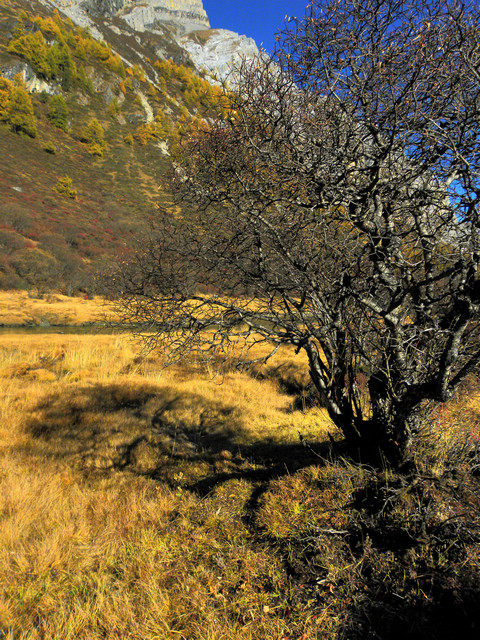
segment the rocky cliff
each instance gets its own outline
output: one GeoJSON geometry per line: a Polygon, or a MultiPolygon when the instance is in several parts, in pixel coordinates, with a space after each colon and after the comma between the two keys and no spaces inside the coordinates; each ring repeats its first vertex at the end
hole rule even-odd
{"type": "MultiPolygon", "coordinates": [[[[259,53],[253,39],[222,29],[210,29],[210,23],[201,0],[40,0],[42,4],[57,8],[67,15],[77,24],[88,27],[97,39],[109,39],[105,34],[105,28],[113,29],[118,35],[138,34],[156,34],[168,39],[173,39],[187,55],[198,69],[207,70],[212,76],[220,81],[231,78],[231,68],[242,58],[250,59],[259,53]]],[[[158,45],[156,52],[162,58],[162,47],[158,45]]]]}
{"type": "MultiPolygon", "coordinates": [[[[151,31],[156,29],[159,24],[167,24],[171,26],[178,32],[183,33],[196,30],[210,28],[208,17],[204,10],[201,0],[148,0],[140,2],[133,0],[111,0],[110,4],[115,15],[122,17],[135,31],[151,31]]],[[[86,0],[92,10],[104,12],[105,0],[86,0]]]]}
{"type": "Polygon", "coordinates": [[[189,33],[181,37],[179,42],[188,54],[197,68],[206,69],[213,78],[234,82],[232,75],[232,69],[244,58],[250,59],[259,54],[255,41],[251,38],[223,29],[212,29],[207,31],[189,33]]]}
{"type": "Polygon", "coordinates": [[[166,24],[180,34],[196,30],[209,28],[209,21],[201,0],[51,0],[44,0],[56,6],[71,17],[74,21],[80,17],[82,13],[93,16],[110,17],[120,17],[137,32],[154,31],[160,26],[166,24]]]}

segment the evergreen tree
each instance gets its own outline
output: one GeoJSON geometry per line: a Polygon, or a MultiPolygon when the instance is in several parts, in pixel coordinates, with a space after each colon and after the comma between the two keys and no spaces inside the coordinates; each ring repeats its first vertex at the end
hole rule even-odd
{"type": "Polygon", "coordinates": [[[77,75],[77,69],[70,50],[67,45],[63,45],[60,50],[59,59],[59,65],[61,70],[62,76],[62,88],[66,91],[70,90],[77,75]]]}
{"type": "Polygon", "coordinates": [[[89,151],[92,155],[101,157],[106,146],[106,142],[104,138],[104,129],[96,118],[93,118],[86,128],[82,131],[81,141],[89,145],[89,151]]]}
{"type": "Polygon", "coordinates": [[[37,136],[36,121],[30,96],[25,89],[17,86],[12,92],[6,108],[7,120],[14,132],[18,133],[23,132],[33,138],[37,136]]]}
{"type": "Polygon", "coordinates": [[[49,63],[48,49],[41,31],[38,31],[33,34],[27,34],[11,40],[8,46],[7,50],[24,58],[30,63],[38,75],[47,79],[51,78],[53,71],[49,63]]]}
{"type": "Polygon", "coordinates": [[[49,101],[49,106],[47,116],[48,120],[54,125],[64,131],[68,131],[68,108],[64,98],[60,95],[52,97],[49,101]]]}
{"type": "MultiPolygon", "coordinates": [[[[18,39],[26,35],[24,20],[23,16],[21,15],[13,31],[12,35],[14,40],[18,39]]],[[[26,19],[28,19],[23,11],[22,13],[25,15],[26,19]]]]}
{"type": "Polygon", "coordinates": [[[53,190],[61,195],[72,199],[76,199],[77,195],[77,189],[73,187],[73,181],[71,177],[67,175],[59,177],[56,185],[53,190]]]}
{"type": "Polygon", "coordinates": [[[105,147],[104,129],[96,118],[93,118],[90,122],[83,130],[81,138],[82,142],[89,144],[98,144],[105,147]]]}
{"type": "Polygon", "coordinates": [[[94,91],[93,83],[91,79],[87,75],[83,66],[81,64],[78,70],[77,79],[78,83],[83,91],[90,95],[93,95],[94,91]]]}
{"type": "Polygon", "coordinates": [[[7,109],[10,98],[13,91],[14,87],[13,83],[7,79],[0,76],[0,122],[8,120],[8,113],[7,109]]]}

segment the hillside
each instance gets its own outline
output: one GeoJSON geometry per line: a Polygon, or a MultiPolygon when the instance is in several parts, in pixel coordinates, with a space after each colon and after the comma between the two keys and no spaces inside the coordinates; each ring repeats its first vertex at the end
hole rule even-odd
{"type": "MultiPolygon", "coordinates": [[[[137,22],[120,13],[122,2],[91,3],[8,0],[0,4],[0,186],[2,197],[0,208],[0,288],[52,289],[69,294],[80,291],[90,294],[101,289],[101,275],[113,260],[132,251],[148,230],[148,221],[160,212],[171,212],[173,205],[169,187],[172,148],[185,123],[192,118],[215,117],[222,110],[220,87],[205,70],[198,70],[181,42],[207,45],[211,35],[218,45],[219,31],[208,29],[208,18],[201,17],[201,3],[172,3],[184,9],[163,22],[158,20],[158,6],[154,23],[139,23],[137,7],[133,7],[137,22]],[[185,29],[201,27],[202,38],[185,29]],[[197,5],[199,17],[192,19],[192,13],[190,5],[197,5]]],[[[212,64],[225,63],[225,56],[242,50],[243,40],[226,31],[226,52],[220,55],[217,44],[212,64]]],[[[141,5],[166,5],[170,3],[152,2],[141,5]]]]}

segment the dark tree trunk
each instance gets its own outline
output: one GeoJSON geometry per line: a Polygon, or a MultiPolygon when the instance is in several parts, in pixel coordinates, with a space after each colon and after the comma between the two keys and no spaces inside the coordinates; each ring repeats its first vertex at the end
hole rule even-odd
{"type": "Polygon", "coordinates": [[[364,393],[368,395],[368,418],[354,413],[352,404],[346,393],[341,396],[336,393],[340,387],[337,381],[330,389],[322,372],[322,367],[318,354],[309,352],[310,375],[333,422],[342,432],[348,449],[364,463],[378,465],[381,460],[395,468],[403,468],[411,462],[411,446],[431,407],[425,402],[424,395],[416,392],[405,385],[402,393],[393,397],[391,380],[385,374],[379,373],[371,376],[364,393]]]}

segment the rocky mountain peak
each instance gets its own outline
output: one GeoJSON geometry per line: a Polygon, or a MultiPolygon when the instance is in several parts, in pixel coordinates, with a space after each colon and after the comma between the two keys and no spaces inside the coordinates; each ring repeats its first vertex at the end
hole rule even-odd
{"type": "MultiPolygon", "coordinates": [[[[45,5],[58,8],[76,23],[89,28],[94,37],[101,39],[105,38],[105,26],[120,34],[153,34],[173,39],[188,56],[198,69],[206,70],[218,80],[232,79],[231,70],[242,58],[252,59],[259,52],[253,39],[222,29],[210,29],[209,19],[203,7],[202,0],[39,0],[45,5]]],[[[161,47],[157,47],[160,56],[161,47]]]]}
{"type": "Polygon", "coordinates": [[[235,85],[235,79],[232,75],[232,70],[244,59],[251,59],[257,56],[259,52],[255,42],[252,38],[223,29],[210,29],[212,30],[187,33],[180,38],[179,42],[198,69],[206,69],[212,77],[221,80],[226,80],[235,85]]]}
{"type": "Polygon", "coordinates": [[[113,17],[120,17],[132,28],[137,32],[154,31],[161,25],[167,25],[174,29],[179,35],[193,31],[210,28],[208,17],[203,7],[202,0],[45,0],[51,4],[57,7],[75,20],[84,13],[94,16],[113,17]]]}

